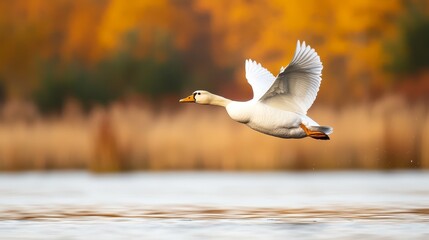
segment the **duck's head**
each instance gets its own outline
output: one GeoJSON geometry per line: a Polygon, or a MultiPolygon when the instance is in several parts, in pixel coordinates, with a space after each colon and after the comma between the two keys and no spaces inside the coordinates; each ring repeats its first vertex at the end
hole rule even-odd
{"type": "Polygon", "coordinates": [[[188,96],[188,97],[180,99],[179,102],[184,103],[192,103],[192,102],[200,104],[209,104],[212,102],[213,98],[214,95],[208,92],[209,91],[200,90],[196,90],[198,91],[194,91],[193,94],[188,96]]]}

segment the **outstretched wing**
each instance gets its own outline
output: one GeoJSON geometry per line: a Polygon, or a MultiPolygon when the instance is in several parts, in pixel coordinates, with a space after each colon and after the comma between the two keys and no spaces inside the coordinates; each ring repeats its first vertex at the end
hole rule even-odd
{"type": "Polygon", "coordinates": [[[306,114],[316,98],[321,82],[321,72],[323,68],[320,58],[313,48],[307,45],[303,42],[301,46],[298,40],[294,56],[290,64],[285,68],[281,68],[280,72],[272,85],[262,97],[260,100],[271,106],[285,110],[306,114]]]}
{"type": "Polygon", "coordinates": [[[268,90],[273,84],[275,80],[275,76],[266,69],[259,64],[249,59],[245,61],[245,65],[246,77],[253,90],[253,100],[259,100],[268,90]]]}

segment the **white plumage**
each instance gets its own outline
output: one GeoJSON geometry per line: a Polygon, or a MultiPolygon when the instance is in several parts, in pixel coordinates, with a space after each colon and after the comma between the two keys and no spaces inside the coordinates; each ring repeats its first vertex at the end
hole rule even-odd
{"type": "Polygon", "coordinates": [[[246,102],[242,102],[232,101],[223,97],[215,95],[203,90],[196,91],[191,95],[186,98],[181,99],[180,102],[195,102],[201,104],[205,104],[216,105],[225,107],[231,118],[239,122],[247,125],[253,129],[266,134],[278,137],[287,138],[302,138],[308,136],[318,139],[328,140],[328,135],[332,133],[332,127],[320,126],[314,121],[306,115],[308,110],[311,106],[316,98],[321,82],[321,72],[323,68],[320,58],[313,48],[305,44],[298,41],[294,57],[289,65],[280,69],[280,73],[276,77],[258,63],[249,59],[245,61],[246,77],[253,90],[253,99],[246,102]]]}

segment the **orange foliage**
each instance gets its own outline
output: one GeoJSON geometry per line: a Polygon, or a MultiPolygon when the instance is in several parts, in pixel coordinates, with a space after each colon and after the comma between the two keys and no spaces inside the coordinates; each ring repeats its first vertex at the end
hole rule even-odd
{"type": "Polygon", "coordinates": [[[395,19],[402,13],[403,1],[348,0],[340,2],[333,0],[322,1],[312,0],[287,1],[279,0],[270,1],[226,0],[194,0],[176,1],[172,0],[144,1],[103,0],[97,1],[76,0],[51,1],[36,0],[32,1],[0,1],[0,75],[9,90],[16,88],[18,93],[23,89],[37,85],[34,66],[41,59],[54,56],[63,61],[75,59],[89,63],[100,60],[123,46],[125,36],[131,32],[138,34],[137,55],[144,55],[167,36],[172,37],[175,47],[187,53],[188,66],[194,64],[200,69],[210,68],[212,64],[225,68],[234,68],[238,85],[244,86],[244,59],[252,58],[262,63],[275,74],[280,67],[288,63],[292,56],[297,39],[304,40],[317,49],[325,66],[324,73],[325,82],[322,86],[321,100],[335,101],[340,97],[359,99],[367,97],[370,93],[370,89],[380,89],[389,84],[381,69],[386,57],[383,52],[383,41],[394,36],[396,32],[395,19]]]}
{"type": "Polygon", "coordinates": [[[384,61],[382,49],[383,39],[390,37],[396,32],[394,18],[400,14],[402,6],[400,1],[393,1],[383,2],[367,0],[361,1],[323,1],[311,0],[289,1],[232,1],[215,1],[203,0],[199,2],[199,8],[210,12],[213,18],[212,23],[214,35],[224,40],[215,42],[217,47],[213,47],[219,64],[229,61],[241,62],[243,57],[251,57],[261,62],[276,74],[280,66],[287,64],[291,59],[297,39],[307,41],[320,54],[325,67],[324,72],[324,79],[328,79],[323,85],[325,91],[321,92],[322,97],[335,96],[335,100],[342,95],[342,91],[346,88],[356,92],[346,92],[347,96],[353,95],[360,98],[374,84],[385,81],[381,68],[384,61]]]}

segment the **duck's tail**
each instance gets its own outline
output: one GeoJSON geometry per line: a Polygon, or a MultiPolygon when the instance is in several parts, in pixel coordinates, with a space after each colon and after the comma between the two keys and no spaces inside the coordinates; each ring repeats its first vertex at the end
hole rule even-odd
{"type": "Polygon", "coordinates": [[[305,125],[301,124],[301,128],[303,128],[307,135],[315,139],[322,140],[330,140],[330,139],[328,135],[332,133],[333,132],[333,128],[328,126],[312,126],[306,127],[305,125]]]}
{"type": "Polygon", "coordinates": [[[330,140],[329,136],[327,136],[333,132],[333,128],[328,126],[312,126],[308,128],[310,131],[310,132],[309,136],[315,139],[322,140],[330,140]]]}

